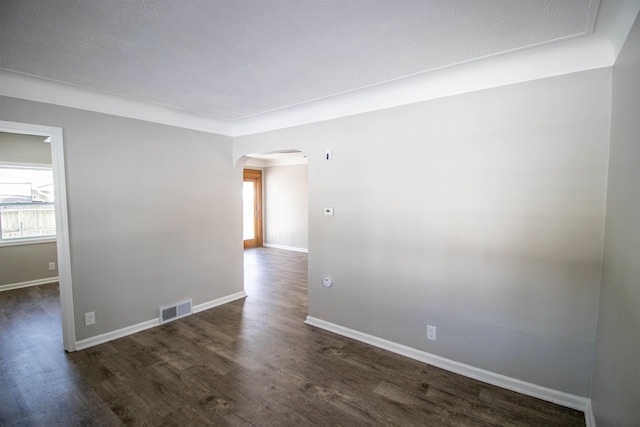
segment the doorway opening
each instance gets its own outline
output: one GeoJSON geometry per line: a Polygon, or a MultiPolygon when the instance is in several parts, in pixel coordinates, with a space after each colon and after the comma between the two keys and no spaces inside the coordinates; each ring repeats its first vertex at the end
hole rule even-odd
{"type": "Polygon", "coordinates": [[[243,174],[243,237],[245,249],[259,247],[263,246],[262,219],[262,170],[244,169],[243,174]]]}
{"type": "Polygon", "coordinates": [[[55,215],[55,247],[56,247],[61,319],[62,323],[62,334],[63,346],[66,351],[76,351],[71,275],[70,254],[65,176],[63,141],[61,128],[14,122],[0,121],[0,132],[12,134],[37,136],[43,138],[50,144],[51,158],[51,166],[53,173],[53,203],[55,215]]]}
{"type": "MultiPolygon", "coordinates": [[[[243,231],[245,242],[251,237],[252,223],[257,217],[258,223],[254,227],[261,233],[259,246],[262,246],[301,252],[308,252],[309,199],[308,190],[308,161],[305,154],[298,150],[285,150],[277,152],[253,154],[245,156],[243,191],[246,197],[243,207],[244,226],[243,231]],[[257,208],[251,206],[252,202],[251,177],[247,177],[247,173],[261,175],[262,185],[257,185],[257,190],[261,191],[261,195],[257,195],[257,208]]],[[[245,248],[255,246],[245,244],[245,248]]]]}
{"type": "Polygon", "coordinates": [[[252,205],[252,200],[255,195],[249,188],[250,184],[246,182],[246,172],[250,170],[254,173],[259,172],[263,182],[258,186],[261,191],[259,217],[261,235],[261,247],[248,249],[245,239],[244,268],[245,291],[250,292],[267,292],[268,289],[259,290],[255,287],[264,285],[259,278],[271,259],[289,260],[280,266],[289,273],[303,274],[295,279],[302,284],[308,294],[308,226],[309,221],[308,162],[306,155],[299,150],[282,150],[277,152],[246,155],[238,161],[237,168],[243,171],[243,194],[248,200],[243,205],[243,216],[245,224],[243,231],[246,240],[250,236],[245,232],[256,217],[255,209],[246,207],[252,205]]]}

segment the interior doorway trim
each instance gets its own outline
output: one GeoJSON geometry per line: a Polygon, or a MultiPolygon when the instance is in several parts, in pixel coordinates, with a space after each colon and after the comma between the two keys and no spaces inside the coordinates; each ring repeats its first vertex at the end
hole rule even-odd
{"type": "Polygon", "coordinates": [[[263,204],[262,193],[262,171],[253,169],[243,169],[243,182],[251,182],[254,189],[254,201],[253,206],[254,216],[253,220],[254,230],[254,239],[244,240],[244,248],[246,249],[252,247],[261,247],[263,244],[263,212],[262,208],[263,204]]]}
{"type": "Polygon", "coordinates": [[[56,239],[58,263],[58,271],[61,309],[63,340],[64,349],[70,352],[76,350],[76,340],[72,285],[71,263],[67,204],[63,141],[63,135],[62,128],[15,122],[0,121],[0,131],[7,132],[51,137],[51,147],[55,197],[54,203],[56,216],[56,239]]]}

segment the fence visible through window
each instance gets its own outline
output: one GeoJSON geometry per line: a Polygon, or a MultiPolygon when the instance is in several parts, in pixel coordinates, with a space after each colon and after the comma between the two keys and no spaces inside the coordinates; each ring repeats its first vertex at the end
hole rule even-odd
{"type": "Polygon", "coordinates": [[[8,166],[1,165],[0,170],[0,240],[6,241],[11,240],[44,238],[56,235],[56,227],[53,184],[53,175],[51,167],[30,167],[8,166]]]}
{"type": "Polygon", "coordinates": [[[53,204],[39,205],[7,205],[0,206],[0,210],[2,229],[2,239],[32,238],[35,237],[52,236],[56,234],[55,221],[55,210],[53,204]]]}

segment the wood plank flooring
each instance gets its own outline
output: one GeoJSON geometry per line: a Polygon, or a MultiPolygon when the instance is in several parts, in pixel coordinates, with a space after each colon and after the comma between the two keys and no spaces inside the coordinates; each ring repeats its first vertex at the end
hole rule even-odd
{"type": "Polygon", "coordinates": [[[46,285],[0,293],[0,426],[49,425],[255,426],[584,426],[583,413],[498,388],[436,368],[303,324],[307,311],[307,254],[272,249],[258,248],[245,251],[245,282],[247,298],[86,350],[68,354],[62,350],[58,289],[57,285],[46,285]]]}

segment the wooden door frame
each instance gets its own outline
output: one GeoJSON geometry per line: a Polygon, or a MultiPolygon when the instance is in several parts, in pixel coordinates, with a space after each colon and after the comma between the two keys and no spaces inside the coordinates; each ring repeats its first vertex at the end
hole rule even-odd
{"type": "Polygon", "coordinates": [[[254,182],[254,202],[256,209],[254,217],[254,222],[255,238],[251,240],[243,240],[244,248],[257,247],[263,246],[263,239],[262,212],[263,214],[262,205],[262,171],[253,169],[243,169],[243,182],[254,182]]]}

